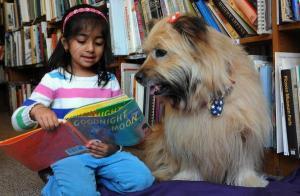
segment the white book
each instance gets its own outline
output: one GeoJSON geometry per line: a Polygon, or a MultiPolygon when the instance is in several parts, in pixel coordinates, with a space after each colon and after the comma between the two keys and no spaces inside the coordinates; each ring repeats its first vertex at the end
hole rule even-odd
{"type": "Polygon", "coordinates": [[[298,65],[295,63],[299,60],[300,63],[300,53],[275,52],[275,96],[276,118],[276,137],[277,149],[277,153],[282,153],[282,151],[285,155],[289,154],[288,150],[286,132],[285,120],[284,113],[283,95],[282,93],[281,76],[280,71],[283,69],[288,69],[292,67],[298,65]]]}
{"type": "MultiPolygon", "coordinates": [[[[142,44],[140,35],[139,28],[138,20],[136,10],[138,8],[133,8],[131,9],[132,15],[132,19],[133,25],[132,30],[133,30],[132,34],[133,33],[135,49],[134,51],[138,53],[141,53],[142,51],[142,44]]],[[[131,0],[132,2],[132,7],[134,7],[135,6],[133,0],[131,0]]]]}
{"type": "Polygon", "coordinates": [[[46,19],[47,21],[51,21],[53,18],[53,12],[52,1],[54,0],[46,0],[45,3],[45,7],[47,8],[46,11],[46,19]]]}
{"type": "Polygon", "coordinates": [[[5,22],[5,26],[7,31],[14,30],[16,27],[16,22],[14,8],[14,3],[5,2],[4,5],[4,10],[5,22]]]}
{"type": "Polygon", "coordinates": [[[23,27],[24,31],[24,54],[25,60],[24,64],[30,64],[34,63],[32,61],[31,44],[31,37],[30,26],[25,26],[23,27]]]}
{"type": "Polygon", "coordinates": [[[135,28],[138,28],[134,26],[134,22],[133,13],[132,8],[133,10],[133,0],[125,0],[124,9],[124,16],[127,33],[128,45],[128,50],[129,54],[131,53],[135,53],[137,50],[136,36],[135,32],[135,28]]]}
{"type": "Polygon", "coordinates": [[[128,41],[126,27],[125,22],[124,5],[124,1],[114,0],[110,0],[108,5],[109,11],[110,28],[112,44],[112,50],[114,55],[127,55],[129,54],[128,49],[128,41]]]}
{"type": "Polygon", "coordinates": [[[144,101],[145,91],[145,87],[139,83],[137,81],[136,83],[136,97],[135,99],[142,112],[144,113],[144,101]]]}
{"type": "Polygon", "coordinates": [[[20,12],[21,16],[21,21],[22,23],[26,22],[30,22],[30,18],[28,5],[28,1],[26,0],[18,0],[18,5],[20,9],[19,9],[21,13],[20,12]]]}
{"type": "Polygon", "coordinates": [[[272,15],[271,17],[272,2],[267,0],[268,1],[262,0],[257,0],[257,33],[260,34],[268,34],[272,33],[272,15]]]}
{"type": "Polygon", "coordinates": [[[26,85],[26,97],[29,98],[32,92],[31,85],[32,84],[28,83],[26,85]]]}
{"type": "Polygon", "coordinates": [[[46,38],[46,43],[47,55],[48,61],[50,57],[52,55],[53,49],[52,42],[52,38],[46,38]]]}
{"type": "Polygon", "coordinates": [[[125,63],[121,63],[121,89],[123,93],[129,96],[131,95],[131,79],[132,81],[131,75],[136,73],[139,70],[140,66],[139,64],[125,63]]]}

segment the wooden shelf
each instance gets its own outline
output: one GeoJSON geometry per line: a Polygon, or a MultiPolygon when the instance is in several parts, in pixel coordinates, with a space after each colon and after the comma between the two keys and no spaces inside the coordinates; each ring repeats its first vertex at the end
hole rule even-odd
{"type": "Polygon", "coordinates": [[[264,35],[259,35],[243,38],[240,39],[239,38],[238,43],[243,44],[247,44],[260,42],[271,41],[272,39],[272,34],[262,34],[264,35]]]}
{"type": "Polygon", "coordinates": [[[267,174],[277,176],[287,176],[291,174],[292,172],[298,168],[300,168],[300,160],[289,156],[285,156],[281,153],[282,154],[278,154],[273,150],[269,149],[267,150],[266,148],[265,152],[264,167],[264,172],[267,174]]]}
{"type": "Polygon", "coordinates": [[[46,67],[44,63],[38,63],[36,64],[23,65],[13,66],[6,66],[3,68],[8,69],[27,69],[40,68],[44,68],[46,67]]]}
{"type": "Polygon", "coordinates": [[[281,31],[285,31],[296,30],[300,30],[300,22],[292,22],[294,23],[289,23],[278,25],[278,30],[281,31]]]}

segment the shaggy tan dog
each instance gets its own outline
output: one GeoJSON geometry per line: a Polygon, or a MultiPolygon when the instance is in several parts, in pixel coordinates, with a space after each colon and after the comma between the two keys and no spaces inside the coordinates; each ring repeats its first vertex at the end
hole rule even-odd
{"type": "Polygon", "coordinates": [[[165,103],[165,116],[162,124],[155,127],[152,135],[148,137],[145,143],[144,160],[158,180],[204,180],[212,182],[243,186],[256,186],[261,187],[266,186],[268,182],[258,173],[262,162],[264,139],[271,127],[270,121],[262,91],[258,74],[254,69],[245,51],[239,46],[233,44],[232,40],[205,25],[198,17],[182,16],[172,22],[167,18],[163,19],[154,25],[144,45],[144,49],[148,56],[140,70],[136,75],[136,79],[142,84],[151,87],[151,91],[165,103]],[[220,107],[216,114],[212,112],[211,106],[213,101],[220,101],[216,108],[220,107]]]}

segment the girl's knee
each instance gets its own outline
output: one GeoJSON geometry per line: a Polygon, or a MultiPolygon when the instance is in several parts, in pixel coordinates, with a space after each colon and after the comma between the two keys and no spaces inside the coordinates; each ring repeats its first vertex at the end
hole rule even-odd
{"type": "Polygon", "coordinates": [[[100,196],[100,193],[97,191],[95,183],[91,183],[84,181],[80,182],[79,184],[77,183],[73,184],[71,181],[75,179],[68,179],[61,181],[63,180],[57,180],[54,176],[50,176],[49,180],[43,189],[41,193],[42,196],[53,196],[51,195],[60,196],[72,196],[81,195],[96,196],[100,196]]]}

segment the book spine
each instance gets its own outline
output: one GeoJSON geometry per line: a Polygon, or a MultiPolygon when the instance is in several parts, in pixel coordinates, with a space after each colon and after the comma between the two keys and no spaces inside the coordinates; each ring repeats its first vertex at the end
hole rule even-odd
{"type": "Polygon", "coordinates": [[[146,29],[145,27],[145,23],[143,19],[142,11],[140,2],[137,0],[134,1],[136,13],[138,25],[138,27],[141,41],[142,43],[145,37],[145,33],[146,29]]]}
{"type": "Polygon", "coordinates": [[[297,149],[298,151],[297,158],[300,158],[300,105],[299,107],[300,103],[299,91],[300,89],[300,72],[299,65],[293,68],[292,80],[293,84],[293,96],[294,100],[295,116],[296,128],[297,128],[296,132],[297,138],[297,149]]]}
{"type": "Polygon", "coordinates": [[[299,0],[291,0],[292,5],[293,15],[294,20],[299,21],[300,21],[300,9],[299,11],[300,7],[300,3],[299,0]]]}
{"type": "Polygon", "coordinates": [[[201,18],[202,18],[202,16],[200,12],[197,8],[196,4],[195,4],[194,0],[190,0],[191,2],[191,4],[197,15],[198,16],[201,18]]]}
{"type": "Polygon", "coordinates": [[[235,3],[239,9],[244,15],[245,13],[245,15],[252,24],[255,25],[257,21],[257,13],[256,11],[247,0],[234,0],[235,3]]]}
{"type": "Polygon", "coordinates": [[[214,28],[216,30],[220,32],[221,32],[221,30],[218,25],[216,21],[214,19],[211,13],[208,9],[208,8],[205,3],[204,0],[195,0],[196,5],[203,17],[207,24],[214,28]]]}
{"type": "Polygon", "coordinates": [[[213,0],[213,2],[222,13],[224,16],[228,21],[234,28],[241,37],[243,37],[247,36],[248,33],[247,32],[243,27],[237,20],[230,12],[227,8],[222,1],[218,0],[213,0]]]}
{"type": "Polygon", "coordinates": [[[151,17],[154,18],[158,19],[162,17],[163,15],[161,7],[160,2],[159,0],[149,0],[149,5],[151,17]]]}
{"type": "Polygon", "coordinates": [[[291,156],[296,157],[297,154],[299,154],[297,146],[297,135],[296,131],[295,114],[294,106],[293,93],[292,80],[291,73],[291,69],[284,69],[286,70],[281,70],[281,74],[282,80],[281,79],[283,92],[284,107],[286,123],[287,133],[288,142],[289,152],[291,156]]]}
{"type": "Polygon", "coordinates": [[[212,2],[211,2],[207,4],[210,9],[211,9],[213,14],[218,18],[221,24],[229,36],[234,39],[238,39],[240,38],[238,34],[235,30],[222,14],[215,6],[212,2]]]}

